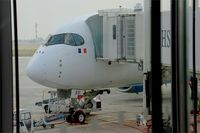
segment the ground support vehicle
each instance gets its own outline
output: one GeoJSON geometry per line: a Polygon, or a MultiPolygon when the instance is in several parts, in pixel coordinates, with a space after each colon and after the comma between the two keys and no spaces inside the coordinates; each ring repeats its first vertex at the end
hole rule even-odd
{"type": "MultiPolygon", "coordinates": [[[[20,112],[19,116],[20,114],[20,121],[19,119],[20,123],[19,122],[20,129],[20,133],[33,133],[34,131],[33,121],[31,117],[31,111],[30,111],[27,109],[20,109],[19,113],[20,112]]],[[[14,132],[17,132],[15,131],[16,129],[16,125],[17,127],[16,120],[16,109],[13,113],[14,123],[14,132]]]]}
{"type": "Polygon", "coordinates": [[[106,89],[104,90],[100,90],[84,91],[81,93],[77,93],[80,95],[72,96],[69,98],[64,99],[60,99],[56,97],[55,97],[38,102],[35,103],[36,106],[40,106],[40,107],[44,108],[45,112],[48,113],[53,113],[55,114],[60,113],[64,113],[69,112],[70,107],[71,108],[78,109],[83,109],[85,113],[90,114],[90,112],[97,111],[101,111],[101,101],[100,96],[105,90],[109,95],[110,91],[111,90],[106,89]]]}
{"type": "Polygon", "coordinates": [[[96,97],[100,94],[104,94],[103,93],[105,90],[109,95],[110,91],[111,90],[106,89],[104,90],[94,90],[86,92],[83,93],[83,97],[77,100],[76,99],[72,99],[72,105],[74,106],[71,106],[67,115],[66,116],[66,120],[67,122],[72,124],[73,123],[78,123],[83,124],[85,122],[86,116],[88,113],[89,115],[91,111],[100,111],[101,109],[101,102],[100,98],[96,97]]]}
{"type": "Polygon", "coordinates": [[[41,127],[46,128],[48,126],[52,128],[54,128],[55,125],[61,122],[64,122],[65,120],[65,115],[61,113],[56,115],[47,116],[38,121],[34,120],[33,123],[34,127],[36,127],[43,126],[41,127]]]}
{"type": "MultiPolygon", "coordinates": [[[[37,102],[36,105],[44,107],[46,113],[49,113],[62,114],[65,116],[65,120],[70,123],[81,123],[81,124],[85,122],[86,116],[92,112],[97,111],[101,111],[101,102],[100,95],[104,92],[110,93],[110,90],[108,89],[104,89],[106,90],[97,90],[85,91],[82,93],[77,92],[75,93],[79,95],[70,96],[72,97],[70,98],[57,100],[59,99],[54,97],[53,99],[45,100],[45,106],[43,106],[41,102],[37,102]]],[[[44,120],[43,120],[36,122],[36,126],[37,124],[40,126],[45,126],[44,120]]]]}

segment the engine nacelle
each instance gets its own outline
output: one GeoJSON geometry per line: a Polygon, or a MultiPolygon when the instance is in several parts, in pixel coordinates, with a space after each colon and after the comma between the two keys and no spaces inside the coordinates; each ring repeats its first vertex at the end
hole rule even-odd
{"type": "Polygon", "coordinates": [[[139,84],[135,84],[131,86],[127,87],[122,87],[118,88],[120,92],[129,93],[137,93],[137,94],[141,92],[143,92],[143,84],[141,83],[137,83],[139,84]]]}

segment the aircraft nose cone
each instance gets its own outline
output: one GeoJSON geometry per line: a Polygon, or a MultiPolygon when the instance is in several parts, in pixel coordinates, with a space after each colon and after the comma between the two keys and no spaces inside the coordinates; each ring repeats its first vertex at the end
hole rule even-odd
{"type": "Polygon", "coordinates": [[[38,83],[42,84],[44,82],[45,78],[44,64],[41,62],[39,62],[33,58],[34,59],[31,59],[26,68],[26,73],[29,78],[38,83]]]}

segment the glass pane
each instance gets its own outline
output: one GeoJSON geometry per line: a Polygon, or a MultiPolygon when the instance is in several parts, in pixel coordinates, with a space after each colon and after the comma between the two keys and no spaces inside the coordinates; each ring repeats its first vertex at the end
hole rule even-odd
{"type": "Polygon", "coordinates": [[[65,35],[63,34],[57,34],[59,35],[55,35],[51,36],[46,45],[48,46],[49,45],[62,44],[64,43],[64,39],[65,35]]]}
{"type": "Polygon", "coordinates": [[[83,45],[84,44],[84,40],[81,36],[76,34],[72,34],[73,36],[74,41],[75,40],[77,46],[83,45]]]}
{"type": "Polygon", "coordinates": [[[195,17],[193,18],[194,1],[190,0],[188,3],[189,5],[187,13],[187,27],[188,33],[187,35],[188,39],[188,44],[187,48],[188,56],[187,55],[188,61],[188,79],[189,105],[189,115],[190,117],[189,122],[191,129],[192,130],[194,131],[194,108],[195,103],[196,105],[197,113],[196,117],[197,127],[197,132],[199,132],[200,130],[200,125],[198,121],[199,118],[198,113],[200,110],[199,106],[200,86],[199,87],[200,79],[200,74],[199,76],[200,68],[200,55],[198,51],[200,48],[200,41],[198,36],[200,32],[199,24],[200,20],[200,15],[199,0],[196,0],[195,3],[196,4],[195,11],[195,17]],[[194,80],[197,80],[197,86],[193,88],[194,84],[194,80]],[[197,101],[195,101],[195,94],[197,97],[197,101]],[[195,27],[193,27],[193,25],[195,22],[195,27]],[[195,76],[196,78],[197,79],[192,78],[195,76]],[[196,36],[195,37],[195,38],[192,37],[196,36]],[[192,40],[195,39],[195,41],[192,40]],[[194,73],[195,71],[195,74],[194,73]]]}
{"type": "MultiPolygon", "coordinates": [[[[171,50],[172,44],[171,46],[172,41],[171,32],[172,31],[171,26],[171,22],[170,17],[171,19],[170,8],[170,4],[166,1],[162,0],[162,15],[161,19],[162,23],[161,36],[161,40],[162,60],[162,70],[163,84],[162,88],[163,98],[163,116],[167,116],[171,119],[174,114],[172,116],[172,96],[173,90],[171,90],[172,88],[171,84],[172,78],[171,79],[172,74],[171,65],[171,59],[176,57],[171,57],[171,50]]],[[[185,101],[187,101],[188,114],[188,123],[189,127],[188,129],[191,133],[194,129],[194,123],[193,106],[194,100],[191,99],[193,94],[192,93],[191,85],[190,83],[193,70],[193,53],[192,49],[193,41],[193,31],[192,27],[193,25],[192,10],[193,6],[192,5],[192,1],[188,1],[185,8],[185,15],[187,19],[186,22],[186,35],[187,37],[185,38],[186,44],[186,55],[183,59],[187,61],[187,65],[186,70],[181,70],[183,71],[177,70],[177,71],[181,73],[187,72],[187,79],[185,83],[181,82],[181,84],[186,84],[186,88],[187,96],[182,97],[181,101],[182,100],[186,100],[183,98],[189,98],[185,101]]],[[[196,52],[196,68],[197,79],[198,77],[198,69],[199,64],[198,60],[199,56],[196,52]]],[[[198,36],[195,40],[196,43],[196,47],[199,47],[198,42],[198,36]]],[[[195,19],[197,24],[198,19],[198,15],[196,15],[195,19]]],[[[196,33],[198,33],[198,26],[196,25],[196,33]]],[[[184,47],[184,45],[182,45],[178,47],[181,49],[184,47]]],[[[179,96],[181,92],[179,89],[178,93],[179,96]]],[[[198,14],[198,8],[196,12],[198,14]]],[[[170,124],[171,126],[172,124],[170,120],[170,124]]],[[[199,128],[199,123],[197,126],[199,128]]],[[[177,107],[179,103],[177,103],[177,107]]],[[[181,106],[180,104],[179,107],[181,106]]],[[[199,129],[197,131],[198,132],[199,129]]]]}
{"type": "Polygon", "coordinates": [[[65,44],[73,46],[77,45],[76,44],[75,42],[72,34],[69,33],[65,35],[65,44]]]}
{"type": "Polygon", "coordinates": [[[31,119],[31,117],[30,113],[25,113],[25,120],[31,119]]]}
{"type": "MultiPolygon", "coordinates": [[[[138,132],[149,129],[144,125],[150,118],[143,106],[143,90],[144,84],[143,80],[144,56],[144,43],[150,43],[145,35],[145,28],[151,28],[144,26],[144,3],[139,0],[128,0],[124,1],[108,0],[91,0],[81,1],[77,0],[71,1],[54,0],[54,1],[45,0],[41,1],[37,0],[18,0],[19,50],[20,108],[28,108],[32,113],[21,114],[21,120],[28,119],[35,120],[35,132],[66,132],[87,133],[107,131],[108,132],[138,132]],[[55,128],[46,128],[45,131],[40,123],[43,118],[47,123],[56,122],[62,123],[55,128]],[[99,43],[104,43],[104,47],[101,47],[102,54],[99,61],[95,56],[94,42],[98,47],[103,45],[99,43]],[[103,17],[104,12],[99,12],[100,17],[91,17],[98,10],[106,11],[112,21],[105,23],[105,16],[103,17]],[[90,30],[87,23],[81,23],[82,16],[90,14],[92,24],[90,30]],[[55,45],[53,48],[44,46],[44,40],[50,33],[51,35],[46,45],[55,45]],[[131,19],[128,24],[123,22],[123,15],[131,19]],[[66,47],[66,45],[56,45],[54,44],[64,44],[75,46],[78,45],[83,47],[66,47]],[[75,124],[68,124],[64,123],[66,119],[70,123],[72,119],[75,124]],[[104,54],[114,58],[103,58],[104,54]],[[119,21],[117,17],[117,12],[121,15],[119,21]],[[127,53],[131,57],[130,60],[126,58],[127,53]],[[120,60],[115,60],[120,53],[120,60]],[[63,23],[67,28],[61,28],[63,23]],[[86,124],[80,124],[84,119],[86,124]],[[109,96],[105,93],[111,93],[109,96]],[[70,113],[73,117],[67,115],[70,113]]],[[[166,24],[162,29],[162,43],[163,57],[168,57],[163,63],[163,109],[163,117],[168,121],[168,116],[171,117],[171,105],[170,101],[171,95],[171,88],[170,84],[171,78],[171,74],[169,50],[171,45],[169,18],[171,14],[165,14],[168,16],[164,20],[166,24]]],[[[169,11],[170,7],[170,0],[162,2],[162,11],[169,11]]]]}
{"type": "Polygon", "coordinates": [[[21,117],[20,120],[25,120],[25,114],[21,114],[20,117],[21,117]]]}
{"type": "Polygon", "coordinates": [[[162,87],[161,85],[162,91],[162,96],[163,104],[162,102],[163,120],[163,125],[166,131],[169,132],[172,125],[172,103],[171,99],[172,99],[171,85],[172,81],[171,59],[171,42],[172,44],[171,37],[171,13],[170,0],[162,0],[161,3],[161,59],[162,67],[161,65],[162,71],[162,87]]]}

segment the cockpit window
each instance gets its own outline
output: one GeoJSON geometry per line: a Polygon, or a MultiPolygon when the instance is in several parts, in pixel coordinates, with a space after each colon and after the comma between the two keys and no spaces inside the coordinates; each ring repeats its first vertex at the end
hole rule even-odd
{"type": "Polygon", "coordinates": [[[80,35],[72,33],[65,33],[63,34],[59,34],[51,36],[45,45],[46,46],[58,44],[64,44],[74,46],[79,46],[84,44],[84,40],[83,37],[80,36],[80,35]]]}
{"type": "Polygon", "coordinates": [[[76,46],[75,43],[74,39],[73,38],[72,34],[66,34],[65,36],[65,40],[64,44],[75,46],[76,46]]]}
{"type": "Polygon", "coordinates": [[[83,44],[84,44],[84,40],[83,39],[80,35],[74,34],[73,33],[73,37],[75,41],[77,46],[79,46],[83,44]]]}
{"type": "Polygon", "coordinates": [[[59,35],[55,35],[51,36],[47,43],[47,45],[61,44],[65,43],[64,42],[64,40],[65,34],[57,34],[59,35]]]}

